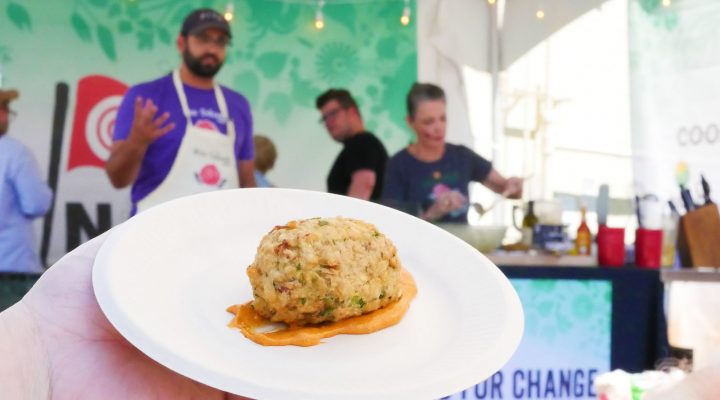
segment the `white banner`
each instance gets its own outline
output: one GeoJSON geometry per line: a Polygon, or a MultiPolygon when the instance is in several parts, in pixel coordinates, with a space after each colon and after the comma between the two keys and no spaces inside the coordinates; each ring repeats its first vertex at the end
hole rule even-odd
{"type": "Polygon", "coordinates": [[[675,1],[665,8],[659,0],[629,0],[629,14],[632,125],[635,186],[637,194],[654,193],[664,199],[672,199],[679,202],[678,177],[681,182],[686,177],[696,203],[701,203],[700,174],[704,175],[714,190],[715,200],[720,200],[720,160],[717,155],[720,150],[720,117],[717,112],[720,89],[720,39],[716,24],[720,17],[720,2],[713,0],[691,0],[675,1]]]}
{"type": "Polygon", "coordinates": [[[70,84],[58,83],[55,88],[50,154],[48,169],[49,183],[55,194],[53,207],[43,223],[41,246],[41,257],[49,265],[55,262],[65,253],[87,240],[105,231],[128,217],[130,208],[128,190],[115,190],[111,185],[104,171],[104,164],[109,156],[116,113],[128,85],[107,76],[90,75],[70,84]]]}

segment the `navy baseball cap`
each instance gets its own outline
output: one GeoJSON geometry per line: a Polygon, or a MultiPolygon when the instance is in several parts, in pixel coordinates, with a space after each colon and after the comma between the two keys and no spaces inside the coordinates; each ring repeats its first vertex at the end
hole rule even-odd
{"type": "Polygon", "coordinates": [[[222,14],[212,9],[206,8],[198,9],[187,15],[182,25],[181,34],[185,36],[198,33],[210,28],[215,28],[221,30],[230,37],[232,37],[229,24],[222,14]]]}

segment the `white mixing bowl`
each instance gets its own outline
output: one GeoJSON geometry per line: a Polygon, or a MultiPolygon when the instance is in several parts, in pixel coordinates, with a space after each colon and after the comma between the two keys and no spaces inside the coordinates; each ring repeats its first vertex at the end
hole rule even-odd
{"type": "Polygon", "coordinates": [[[438,223],[437,226],[460,238],[483,253],[489,253],[495,250],[501,245],[508,227],[495,225],[490,226],[482,225],[475,226],[466,224],[456,223],[438,223]]]}

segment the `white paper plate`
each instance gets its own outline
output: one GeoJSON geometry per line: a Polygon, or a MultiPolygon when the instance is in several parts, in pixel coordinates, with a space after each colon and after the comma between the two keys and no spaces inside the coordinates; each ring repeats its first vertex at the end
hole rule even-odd
{"type": "Polygon", "coordinates": [[[282,189],[239,189],[197,195],[165,203],[133,218],[112,231],[98,254],[93,271],[93,288],[102,310],[118,331],[140,350],[163,365],[190,378],[222,390],[259,399],[431,399],[449,395],[481,382],[502,367],[518,346],[523,330],[523,312],[517,295],[500,270],[475,249],[437,227],[393,209],[346,197],[316,192],[282,189]],[[248,340],[238,331],[226,327],[232,316],[224,310],[227,306],[252,300],[251,288],[244,269],[252,262],[259,240],[274,227],[290,220],[315,217],[356,217],[374,224],[395,243],[402,263],[415,278],[419,292],[400,324],[369,335],[339,335],[313,347],[263,347],[248,340]]]}

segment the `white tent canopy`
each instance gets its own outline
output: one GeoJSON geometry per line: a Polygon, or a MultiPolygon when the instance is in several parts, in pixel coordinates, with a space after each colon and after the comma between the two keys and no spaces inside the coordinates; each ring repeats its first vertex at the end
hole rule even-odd
{"type": "Polygon", "coordinates": [[[449,127],[447,140],[472,145],[473,139],[468,118],[467,102],[463,87],[462,68],[465,66],[494,75],[496,81],[498,72],[505,69],[550,35],[586,12],[602,4],[606,0],[552,0],[538,1],[502,0],[492,5],[486,0],[418,0],[418,80],[437,83],[446,90],[449,102],[448,113],[449,127]],[[538,10],[544,10],[544,19],[538,19],[536,15],[538,10]]]}

